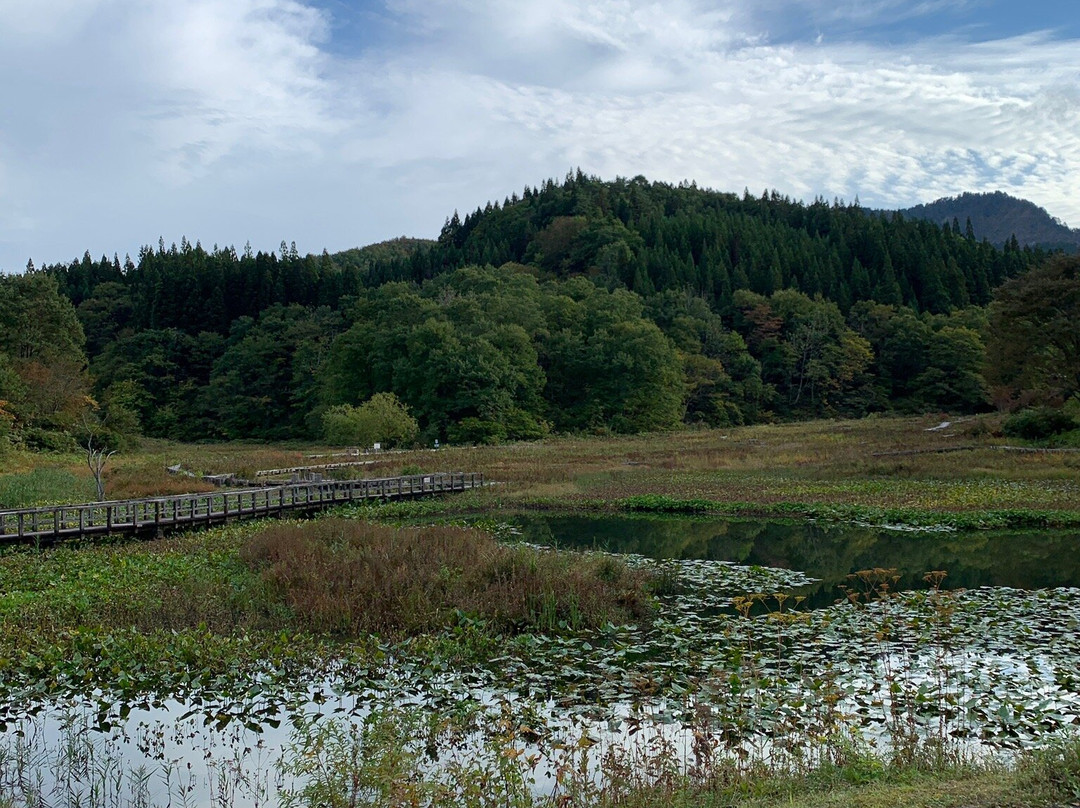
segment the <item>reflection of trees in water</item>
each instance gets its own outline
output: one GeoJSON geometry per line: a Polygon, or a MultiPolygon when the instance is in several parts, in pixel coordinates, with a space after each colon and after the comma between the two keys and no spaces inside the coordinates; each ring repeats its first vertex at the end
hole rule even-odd
{"type": "Polygon", "coordinates": [[[1080,585],[1080,533],[1073,531],[988,531],[957,533],[922,533],[882,530],[861,526],[758,520],[725,520],[700,517],[522,514],[515,518],[526,540],[549,545],[633,553],[655,558],[701,558],[801,570],[822,581],[806,593],[817,606],[830,603],[851,572],[876,567],[895,568],[901,575],[900,588],[923,587],[922,575],[931,570],[947,570],[946,587],[1006,586],[1027,589],[1080,585]]]}

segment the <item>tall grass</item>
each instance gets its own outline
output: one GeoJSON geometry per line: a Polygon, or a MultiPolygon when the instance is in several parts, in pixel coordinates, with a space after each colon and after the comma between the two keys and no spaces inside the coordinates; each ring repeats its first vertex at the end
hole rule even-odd
{"type": "Polygon", "coordinates": [[[241,550],[241,557],[258,569],[307,630],[352,636],[374,633],[384,636],[414,635],[450,626],[464,619],[480,621],[495,632],[555,631],[643,621],[652,608],[645,573],[631,569],[616,559],[501,545],[487,533],[471,528],[448,526],[400,528],[341,519],[322,519],[303,525],[273,525],[252,536],[241,550]]]}
{"type": "Polygon", "coordinates": [[[210,491],[215,490],[216,486],[199,478],[181,474],[170,474],[163,464],[140,462],[121,464],[114,462],[106,470],[105,476],[107,497],[114,499],[133,499],[210,491]]]}
{"type": "Polygon", "coordinates": [[[994,808],[1004,805],[1055,808],[1077,798],[1077,743],[1071,742],[1021,757],[1009,766],[995,760],[947,762],[930,770],[918,764],[890,761],[854,743],[836,747],[836,757],[806,771],[796,772],[761,761],[741,762],[709,752],[707,730],[697,730],[690,751],[658,732],[610,743],[599,741],[589,729],[539,739],[532,728],[510,714],[488,718],[484,727],[462,726],[458,718],[413,708],[377,707],[359,723],[338,719],[296,726],[278,769],[290,780],[279,795],[282,805],[294,808],[421,805],[435,808],[765,808],[826,806],[994,808]],[[442,750],[437,760],[428,753],[431,746],[442,750]]]}
{"type": "Polygon", "coordinates": [[[40,467],[21,473],[0,476],[0,508],[27,508],[62,503],[94,501],[95,491],[93,480],[87,476],[79,476],[70,471],[63,469],[40,467]]]}
{"type": "Polygon", "coordinates": [[[97,733],[78,720],[65,721],[52,743],[28,723],[26,735],[0,740],[0,808],[105,808],[204,805],[210,808],[275,805],[291,808],[403,808],[750,808],[884,808],[901,805],[911,808],[1062,808],[1078,798],[1078,744],[1073,740],[1021,757],[1010,766],[994,761],[955,763],[934,771],[890,762],[851,745],[839,758],[800,775],[763,764],[739,765],[727,759],[685,753],[659,737],[599,744],[586,728],[542,737],[511,710],[489,713],[439,711],[381,705],[358,720],[338,717],[298,720],[282,753],[269,755],[236,732],[199,736],[201,765],[166,755],[164,725],[141,728],[132,740],[145,747],[149,762],[136,766],[124,753],[124,737],[97,733]]]}

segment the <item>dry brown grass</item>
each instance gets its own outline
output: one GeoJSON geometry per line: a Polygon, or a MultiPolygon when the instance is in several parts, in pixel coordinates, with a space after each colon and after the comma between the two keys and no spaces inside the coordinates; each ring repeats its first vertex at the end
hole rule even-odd
{"type": "Polygon", "coordinates": [[[105,477],[107,495],[113,499],[133,499],[178,494],[202,492],[214,490],[215,486],[200,479],[182,475],[170,474],[165,467],[157,463],[121,463],[106,470],[105,477]]]}
{"type": "Polygon", "coordinates": [[[400,528],[340,519],[323,519],[300,526],[284,524],[268,527],[247,541],[240,554],[286,602],[306,629],[348,636],[374,633],[383,636],[413,635],[445,627],[467,616],[502,632],[571,629],[646,619],[650,608],[645,575],[612,558],[591,557],[501,545],[483,531],[459,527],[400,528]]]}
{"type": "Polygon", "coordinates": [[[794,423],[625,437],[560,437],[533,444],[448,449],[433,457],[430,452],[408,460],[429,468],[437,458],[438,468],[482,471],[488,479],[503,483],[492,490],[491,497],[509,505],[516,499],[545,499],[568,503],[657,493],[683,499],[769,504],[783,502],[838,504],[958,511],[1015,508],[1080,510],[1080,453],[1023,454],[995,449],[1009,441],[996,436],[998,416],[953,419],[950,429],[927,431],[950,417],[930,416],[794,423]],[[964,451],[934,452],[964,446],[964,451]]]}
{"type": "MultiPolygon", "coordinates": [[[[406,471],[479,471],[498,484],[486,495],[493,503],[524,499],[566,502],[654,494],[745,503],[801,502],[955,510],[1018,508],[1080,510],[1080,453],[1023,454],[1001,451],[1000,417],[992,415],[961,419],[941,415],[750,426],[723,430],[694,430],[638,436],[554,437],[536,443],[477,447],[458,447],[364,456],[371,464],[349,469],[348,477],[390,477],[406,471]],[[945,419],[955,421],[949,429],[927,431],[945,419]],[[964,451],[936,454],[933,449],[972,447],[964,451]]],[[[238,443],[198,446],[147,441],[142,451],[118,455],[110,462],[108,496],[118,498],[202,490],[196,479],[165,475],[164,467],[178,463],[195,472],[254,474],[254,470],[334,462],[353,458],[327,456],[332,450],[318,446],[270,446],[238,443]]],[[[86,473],[78,457],[63,460],[74,473],[86,473]]]]}

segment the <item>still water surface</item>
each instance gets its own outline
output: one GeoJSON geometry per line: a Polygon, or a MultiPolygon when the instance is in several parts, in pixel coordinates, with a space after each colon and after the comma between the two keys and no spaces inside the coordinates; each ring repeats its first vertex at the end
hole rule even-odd
{"type": "MultiPolygon", "coordinates": [[[[815,716],[805,705],[821,702],[822,687],[843,699],[835,706],[870,740],[888,733],[892,684],[925,700],[925,720],[971,743],[986,741],[993,749],[1026,747],[1080,724],[1080,589],[1080,531],[920,532],[794,521],[523,512],[476,515],[477,521],[507,523],[520,540],[541,545],[632,554],[668,562],[699,579],[697,588],[663,602],[650,632],[623,627],[588,637],[539,637],[478,669],[449,670],[424,678],[431,659],[388,662],[385,678],[369,688],[347,669],[320,687],[339,696],[334,704],[304,698],[310,683],[297,683],[299,711],[337,713],[357,721],[375,704],[423,704],[439,709],[465,699],[531,705],[559,733],[573,725],[615,744],[627,741],[629,706],[676,740],[684,738],[674,707],[684,706],[691,689],[697,704],[746,724],[748,743],[759,737],[766,748],[779,737],[805,739],[813,728],[795,719],[777,723],[777,716],[815,716]],[[897,569],[899,589],[921,588],[926,571],[946,570],[946,586],[968,590],[947,603],[948,623],[938,626],[925,649],[916,635],[882,638],[881,625],[904,627],[904,602],[861,609],[840,601],[850,573],[875,567],[897,569]],[[786,625],[782,636],[767,619],[735,620],[710,604],[746,591],[780,591],[804,576],[741,567],[789,569],[818,580],[807,588],[806,617],[786,625]]],[[[38,758],[45,784],[61,804],[81,805],[77,788],[90,787],[108,773],[144,772],[146,780],[117,779],[114,793],[134,803],[217,806],[272,803],[286,783],[276,776],[275,761],[288,754],[289,721],[252,736],[237,722],[218,732],[202,713],[183,720],[192,705],[173,701],[156,710],[136,710],[108,736],[87,729],[95,710],[89,693],[84,699],[58,700],[0,740],[0,804],[8,787],[4,762],[21,749],[38,758]],[[82,769],[72,774],[72,748],[82,769]]],[[[922,626],[922,612],[914,614],[910,626],[922,626]]]]}
{"type": "Polygon", "coordinates": [[[821,582],[807,589],[810,607],[828,606],[843,595],[840,587],[848,583],[847,576],[860,570],[876,568],[895,569],[900,575],[898,589],[924,589],[923,574],[936,569],[948,572],[944,585],[949,588],[1007,587],[1027,590],[1080,586],[1080,531],[914,531],[855,525],[783,520],[758,520],[652,515],[590,515],[538,512],[517,512],[500,515],[500,519],[513,524],[524,541],[549,546],[636,554],[655,559],[705,559],[801,571],[821,582]]]}

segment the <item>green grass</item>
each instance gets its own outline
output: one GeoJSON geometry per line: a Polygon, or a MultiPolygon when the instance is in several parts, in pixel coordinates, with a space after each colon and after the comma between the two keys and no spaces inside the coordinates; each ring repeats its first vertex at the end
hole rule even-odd
{"type": "MultiPolygon", "coordinates": [[[[565,603],[534,597],[512,614],[505,605],[521,586],[483,591],[479,549],[464,563],[410,551],[408,529],[358,527],[326,520],[331,532],[301,531],[290,522],[241,524],[155,542],[10,552],[0,555],[0,703],[103,687],[101,725],[116,721],[118,707],[166,693],[205,693],[243,710],[236,698],[255,682],[308,680],[334,665],[356,664],[362,671],[413,654],[434,669],[504,652],[500,632],[549,630],[581,624],[583,594],[565,603]],[[360,547],[372,537],[386,555],[374,569],[360,547]],[[354,607],[382,599],[376,612],[354,607]],[[324,598],[328,586],[349,596],[324,598]],[[462,592],[485,593],[471,602],[462,592]]],[[[1024,454],[1001,451],[996,416],[983,416],[945,431],[928,432],[942,417],[826,421],[626,437],[559,437],[532,444],[447,449],[384,456],[358,472],[368,477],[393,476],[404,469],[481,471],[496,486],[466,494],[341,509],[352,525],[363,519],[403,520],[524,506],[778,517],[954,528],[1077,527],[1080,523],[1080,456],[1069,453],[1024,454]]],[[[711,777],[642,778],[666,764],[605,762],[608,792],[580,790],[564,805],[615,806],[912,806],[972,808],[1063,805],[1080,797],[1080,757],[1074,744],[1065,743],[1007,766],[951,762],[901,766],[866,755],[838,753],[832,763],[798,773],[714,767],[711,777]]],[[[319,448],[224,445],[205,447],[149,442],[142,452],[114,458],[109,470],[110,497],[175,492],[186,480],[165,475],[163,466],[179,462],[196,472],[244,471],[309,463],[319,448]]],[[[0,477],[0,503],[9,507],[88,498],[90,482],[75,456],[61,461],[19,454],[7,466],[19,471],[0,477]]],[[[537,805],[530,792],[486,791],[479,784],[512,774],[499,766],[518,759],[515,728],[505,729],[491,770],[482,760],[461,760],[460,782],[473,789],[429,804],[489,805],[498,794],[509,808],[537,805]]],[[[388,766],[399,741],[384,733],[374,760],[388,766]]],[[[296,805],[329,804],[297,794],[296,805]]]]}
{"type": "Polygon", "coordinates": [[[27,508],[74,502],[89,502],[95,499],[95,491],[93,481],[89,477],[79,476],[66,469],[38,467],[25,472],[0,475],[0,508],[27,508]]]}
{"type": "MultiPolygon", "coordinates": [[[[482,472],[495,486],[475,494],[445,497],[412,507],[417,515],[459,513],[466,510],[557,502],[567,507],[611,507],[652,497],[708,504],[708,511],[916,524],[970,526],[1073,526],[1080,511],[1080,454],[1065,452],[1020,453],[1001,450],[1017,440],[1001,437],[1001,417],[994,414],[956,420],[948,430],[928,432],[944,418],[940,415],[766,425],[633,436],[559,436],[531,443],[391,453],[367,457],[372,463],[350,470],[358,477],[396,476],[404,470],[482,472]]],[[[256,469],[328,462],[326,447],[293,445],[273,446],[235,443],[201,446],[147,440],[140,451],[114,456],[106,472],[107,495],[116,499],[204,489],[196,479],[167,475],[164,467],[178,463],[193,472],[253,474],[256,469]]],[[[58,467],[56,458],[20,453],[9,458],[8,466],[26,469],[46,462],[71,474],[79,483],[74,489],[57,484],[38,497],[11,497],[19,502],[84,499],[91,483],[78,457],[58,467]]]]}

